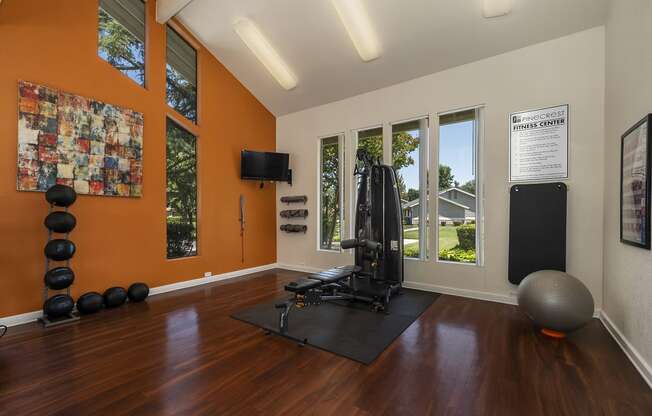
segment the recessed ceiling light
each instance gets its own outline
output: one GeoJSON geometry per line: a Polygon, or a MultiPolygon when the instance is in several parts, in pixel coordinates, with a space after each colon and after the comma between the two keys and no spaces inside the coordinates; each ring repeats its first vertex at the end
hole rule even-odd
{"type": "Polygon", "coordinates": [[[381,53],[380,45],[376,34],[371,23],[369,16],[361,0],[331,0],[354,45],[362,60],[366,62],[370,61],[379,57],[381,53]]]}
{"type": "Polygon", "coordinates": [[[486,18],[491,18],[506,15],[511,12],[512,4],[512,0],[483,0],[483,16],[486,18]]]}
{"type": "Polygon", "coordinates": [[[246,45],[267,69],[281,86],[286,90],[290,90],[296,87],[297,83],[297,79],[284,61],[252,21],[246,18],[242,18],[234,23],[234,29],[246,45]]]}

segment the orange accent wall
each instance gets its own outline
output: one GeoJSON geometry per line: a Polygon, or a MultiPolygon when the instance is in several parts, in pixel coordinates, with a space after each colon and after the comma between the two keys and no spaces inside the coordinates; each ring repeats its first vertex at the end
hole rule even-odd
{"type": "Polygon", "coordinates": [[[271,185],[259,190],[257,183],[240,181],[239,176],[239,152],[244,148],[274,151],[275,147],[275,118],[205,49],[198,45],[199,122],[194,126],[168,108],[165,99],[165,26],[155,23],[155,0],[147,1],[146,88],[141,87],[97,56],[97,0],[5,0],[0,5],[0,317],[41,309],[44,266],[43,248],[48,237],[43,221],[49,209],[42,193],[16,192],[17,114],[17,84],[20,79],[42,84],[144,113],[143,178],[143,198],[129,198],[80,195],[70,211],[77,217],[77,228],[70,234],[78,249],[71,265],[77,276],[71,291],[74,298],[87,291],[102,291],[111,286],[126,286],[135,281],[144,281],[152,287],[202,277],[205,272],[222,273],[276,262],[275,188],[271,185]],[[169,114],[198,136],[199,230],[199,255],[193,258],[166,260],[166,226],[165,123],[169,114]],[[241,249],[238,218],[240,193],[246,196],[247,222],[245,263],[241,263],[241,249]]]}

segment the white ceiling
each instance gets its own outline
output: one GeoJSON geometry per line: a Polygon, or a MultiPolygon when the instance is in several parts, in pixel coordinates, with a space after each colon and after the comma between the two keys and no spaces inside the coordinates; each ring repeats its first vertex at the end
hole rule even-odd
{"type": "Polygon", "coordinates": [[[364,63],[359,57],[329,0],[193,0],[179,15],[180,19],[249,90],[274,114],[278,116],[338,100],[547,40],[604,24],[608,0],[513,0],[513,11],[507,16],[491,19],[482,18],[481,0],[365,0],[366,5],[382,45],[382,56],[375,61],[364,63]],[[231,24],[239,17],[247,17],[254,21],[297,76],[300,83],[294,90],[286,91],[281,88],[235,33],[231,24]]]}

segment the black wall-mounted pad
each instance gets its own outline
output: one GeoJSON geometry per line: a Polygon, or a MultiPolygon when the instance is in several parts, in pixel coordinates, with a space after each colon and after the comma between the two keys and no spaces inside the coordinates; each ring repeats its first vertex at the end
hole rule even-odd
{"type": "Polygon", "coordinates": [[[509,262],[508,273],[509,281],[514,284],[519,284],[528,274],[542,269],[565,271],[566,265],[566,223],[567,189],[565,183],[558,183],[513,185],[510,190],[509,262]]]}

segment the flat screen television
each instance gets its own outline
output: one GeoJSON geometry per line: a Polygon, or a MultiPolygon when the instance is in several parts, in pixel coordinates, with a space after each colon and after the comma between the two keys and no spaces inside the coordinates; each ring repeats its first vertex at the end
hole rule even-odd
{"type": "Polygon", "coordinates": [[[289,154],[284,153],[266,152],[261,152],[246,150],[241,151],[241,179],[266,181],[281,181],[286,182],[291,180],[291,176],[289,168],[289,154]]]}

